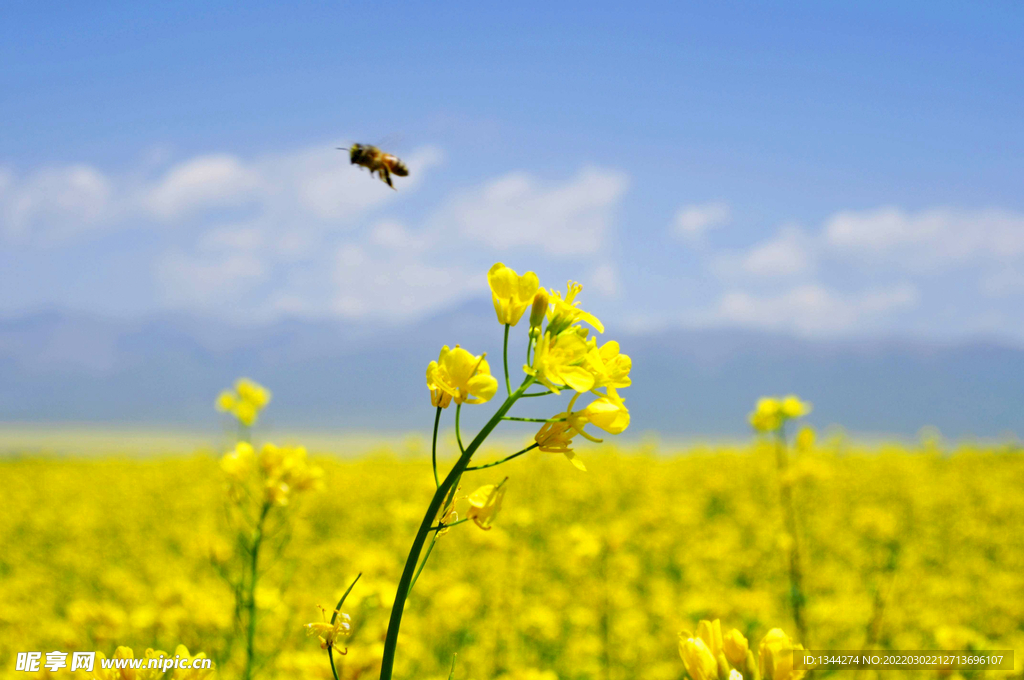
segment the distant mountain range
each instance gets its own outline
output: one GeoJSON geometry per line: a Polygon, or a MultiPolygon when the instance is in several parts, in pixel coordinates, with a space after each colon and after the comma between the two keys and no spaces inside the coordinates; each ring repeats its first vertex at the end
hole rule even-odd
{"type": "MultiPolygon", "coordinates": [[[[170,315],[130,321],[48,311],[0,321],[0,422],[77,422],[206,428],[219,421],[211,406],[217,393],[241,374],[270,386],[275,396],[264,417],[269,426],[292,429],[340,430],[428,430],[433,419],[424,381],[425,367],[443,344],[461,343],[475,353],[487,350],[493,373],[501,373],[501,332],[488,301],[477,301],[404,327],[344,322],[283,321],[247,328],[209,319],[170,315]]],[[[810,422],[820,427],[838,423],[852,433],[912,435],[925,425],[935,425],[947,437],[1000,437],[1024,432],[1024,349],[981,341],[951,345],[907,340],[851,341],[809,340],[742,330],[677,330],[628,335],[610,328],[605,336],[617,339],[633,360],[633,386],[623,392],[632,413],[632,433],[655,431],[673,436],[714,437],[747,434],[746,415],[760,395],[794,392],[815,403],[810,422]]],[[[509,366],[517,376],[523,361],[523,332],[518,333],[509,366]]],[[[565,401],[548,399],[524,405],[524,412],[561,408],[565,401]]]]}

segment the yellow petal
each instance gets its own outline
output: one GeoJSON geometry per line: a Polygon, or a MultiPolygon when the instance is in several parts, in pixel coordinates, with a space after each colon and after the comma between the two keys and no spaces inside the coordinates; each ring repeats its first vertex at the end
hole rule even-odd
{"type": "Polygon", "coordinates": [[[594,386],[594,375],[582,367],[578,366],[564,366],[558,371],[559,377],[563,382],[566,385],[578,392],[587,392],[594,386]]]}
{"type": "Polygon", "coordinates": [[[496,394],[498,387],[498,383],[495,377],[488,374],[478,374],[468,381],[469,392],[479,400],[475,403],[482,403],[488,401],[496,394]]]}
{"type": "Polygon", "coordinates": [[[579,457],[572,451],[566,451],[564,454],[573,465],[580,470],[586,472],[587,468],[579,457]]]}

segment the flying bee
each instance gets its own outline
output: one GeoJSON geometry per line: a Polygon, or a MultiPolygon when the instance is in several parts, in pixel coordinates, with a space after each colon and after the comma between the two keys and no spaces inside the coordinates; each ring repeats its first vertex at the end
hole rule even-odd
{"type": "Polygon", "coordinates": [[[339,147],[339,150],[348,150],[351,164],[359,165],[368,169],[371,175],[376,172],[381,180],[393,189],[395,188],[391,180],[391,174],[404,177],[409,174],[408,167],[394,155],[385,153],[375,146],[356,143],[349,148],[339,147]]]}

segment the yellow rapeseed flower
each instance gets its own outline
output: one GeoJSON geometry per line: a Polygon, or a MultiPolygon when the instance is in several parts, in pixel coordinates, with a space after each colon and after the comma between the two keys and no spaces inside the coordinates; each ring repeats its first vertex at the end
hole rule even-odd
{"type": "MultiPolygon", "coordinates": [[[[630,414],[624,405],[624,401],[618,394],[614,387],[607,387],[607,394],[592,402],[583,410],[582,415],[584,419],[610,434],[619,434],[627,428],[630,422],[630,414]]],[[[580,433],[586,436],[581,428],[580,433]]]]}
{"type": "Polygon", "coordinates": [[[431,404],[435,407],[447,408],[450,405],[453,395],[441,388],[441,384],[438,378],[438,373],[440,368],[437,362],[432,361],[428,365],[426,372],[426,382],[431,395],[431,404]]]}
{"type": "Polygon", "coordinates": [[[500,509],[506,490],[504,485],[507,478],[497,485],[485,485],[479,488],[468,497],[470,507],[467,513],[467,519],[471,520],[480,528],[486,530],[490,529],[497,514],[500,509]]]}
{"type": "Polygon", "coordinates": [[[779,628],[774,628],[769,631],[762,640],[759,647],[759,663],[762,680],[800,680],[804,675],[806,671],[793,669],[794,651],[804,650],[801,644],[794,645],[789,637],[779,628]]]}
{"type": "Polygon", "coordinates": [[[271,398],[271,394],[269,390],[255,382],[247,378],[241,378],[236,383],[235,388],[240,398],[252,404],[258,409],[264,408],[269,402],[271,398]]]}
{"type": "Polygon", "coordinates": [[[282,506],[287,505],[292,492],[322,489],[323,470],[319,466],[308,464],[306,447],[279,447],[267,442],[262,448],[259,457],[259,463],[263,473],[265,498],[269,503],[282,506]]]}
{"type": "Polygon", "coordinates": [[[540,383],[557,393],[566,386],[578,392],[585,392],[594,388],[595,376],[584,366],[590,346],[574,328],[567,328],[556,335],[546,332],[537,340],[532,365],[523,365],[524,372],[532,376],[540,383]]]}
{"type": "Polygon", "coordinates": [[[692,636],[687,632],[680,634],[679,645],[679,652],[685,667],[692,680],[718,680],[718,662],[706,643],[702,638],[692,636]]]}
{"type": "Polygon", "coordinates": [[[431,403],[436,406],[446,407],[453,399],[456,404],[468,403],[473,404],[484,403],[492,398],[496,392],[498,385],[497,381],[490,373],[489,365],[485,359],[486,354],[475,356],[457,345],[454,349],[444,346],[441,351],[437,362],[430,362],[427,369],[427,385],[431,392],[431,403]]]}
{"type": "Polygon", "coordinates": [[[488,273],[488,281],[492,294],[492,298],[499,323],[515,326],[522,316],[526,308],[531,305],[539,287],[539,280],[536,274],[531,271],[520,276],[513,270],[499,262],[492,266],[488,273]]]}
{"type": "Polygon", "coordinates": [[[242,481],[251,473],[254,468],[255,460],[254,448],[247,442],[238,442],[233,450],[225,454],[222,458],[220,464],[223,471],[232,479],[236,481],[242,481]]]}
{"type": "Polygon", "coordinates": [[[777,398],[764,397],[759,399],[754,410],[749,416],[749,421],[754,429],[761,432],[770,432],[779,429],[783,422],[780,411],[781,404],[777,398]]]}
{"type": "Polygon", "coordinates": [[[600,443],[602,440],[596,438],[585,432],[584,427],[589,422],[586,410],[575,412],[571,410],[581,393],[577,393],[572,397],[565,411],[556,415],[542,426],[535,437],[539,450],[543,452],[562,453],[575,466],[582,471],[586,471],[586,467],[582,461],[574,452],[571,447],[573,438],[578,434],[589,440],[600,443]]]}
{"type": "Polygon", "coordinates": [[[801,417],[810,413],[812,409],[812,405],[808,402],[803,402],[795,395],[788,395],[781,401],[780,408],[781,412],[784,418],[791,419],[801,417]]]}
{"type": "Polygon", "coordinates": [[[621,354],[619,343],[615,341],[608,341],[598,349],[595,342],[589,350],[587,357],[587,368],[595,377],[594,389],[608,386],[616,388],[623,388],[630,385],[631,358],[627,355],[621,354]]]}
{"type": "Polygon", "coordinates": [[[235,393],[229,390],[224,390],[217,396],[216,405],[217,410],[225,412],[232,410],[237,400],[237,397],[235,393]]]}
{"type": "Polygon", "coordinates": [[[218,395],[215,405],[218,410],[232,413],[243,425],[252,426],[257,421],[259,412],[270,402],[271,394],[269,390],[248,378],[240,378],[236,382],[234,391],[228,390],[223,391],[218,395]]]}
{"type": "Polygon", "coordinates": [[[763,397],[759,399],[754,410],[749,416],[749,420],[754,429],[761,432],[773,432],[779,430],[788,420],[801,417],[811,412],[812,407],[810,403],[802,401],[794,395],[789,395],[784,398],[772,397],[763,397]]]}
{"type": "Polygon", "coordinates": [[[552,334],[558,334],[571,326],[580,322],[587,323],[600,333],[604,332],[603,324],[593,315],[578,308],[578,303],[575,299],[576,295],[582,290],[582,286],[570,280],[567,285],[567,292],[564,300],[559,292],[554,291],[550,298],[551,307],[548,313],[548,332],[552,334]]]}
{"type": "Polygon", "coordinates": [[[697,632],[697,636],[703,640],[711,652],[713,656],[717,658],[718,654],[722,652],[723,646],[723,638],[719,618],[713,621],[701,620],[698,625],[697,632]]]}
{"type": "Polygon", "coordinates": [[[326,622],[326,611],[321,607],[324,623],[317,622],[306,624],[307,635],[317,635],[322,649],[327,649],[335,646],[338,639],[339,638],[349,635],[351,628],[351,620],[350,615],[336,611],[335,621],[334,624],[326,622]]]}
{"type": "Polygon", "coordinates": [[[539,451],[553,453],[561,453],[580,470],[586,471],[586,467],[571,448],[573,437],[578,433],[566,421],[548,422],[544,424],[535,436],[539,451]]]}
{"type": "Polygon", "coordinates": [[[738,629],[732,629],[723,635],[722,645],[724,653],[730,663],[737,666],[743,663],[746,658],[748,647],[748,641],[738,629]]]}

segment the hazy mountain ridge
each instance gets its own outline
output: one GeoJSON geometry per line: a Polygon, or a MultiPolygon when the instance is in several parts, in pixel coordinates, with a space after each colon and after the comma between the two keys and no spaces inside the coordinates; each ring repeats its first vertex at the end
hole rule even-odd
{"type": "MultiPolygon", "coordinates": [[[[294,428],[403,430],[428,428],[432,413],[423,381],[426,364],[437,356],[440,345],[460,343],[475,352],[487,351],[494,373],[501,372],[501,332],[489,303],[482,299],[402,327],[370,322],[286,320],[258,326],[235,326],[214,320],[170,314],[133,321],[48,311],[0,321],[0,421],[74,421],[205,427],[217,420],[211,406],[215,394],[239,375],[250,375],[275,390],[266,422],[294,428]]],[[[633,386],[624,392],[633,417],[633,432],[653,430],[680,435],[732,435],[746,432],[746,415],[758,395],[794,391],[816,404],[810,421],[819,426],[837,423],[851,431],[912,434],[925,424],[937,425],[947,436],[1000,436],[1009,431],[1024,432],[1024,350],[990,341],[945,344],[908,340],[809,340],[745,330],[675,330],[629,335],[610,328],[605,336],[619,339],[625,352],[633,357],[633,386]]],[[[521,336],[510,351],[510,369],[517,374],[523,360],[521,336]]],[[[561,407],[563,401],[547,400],[544,409],[561,407]]]]}

